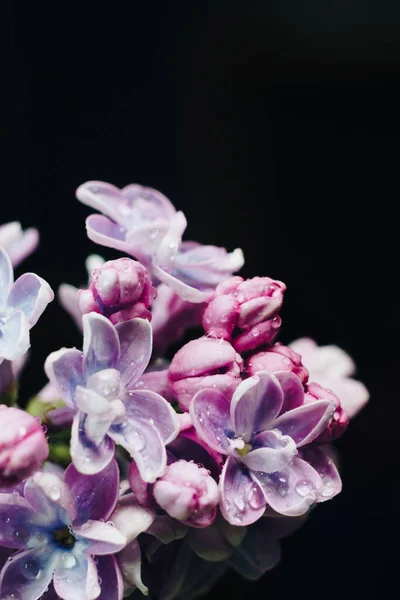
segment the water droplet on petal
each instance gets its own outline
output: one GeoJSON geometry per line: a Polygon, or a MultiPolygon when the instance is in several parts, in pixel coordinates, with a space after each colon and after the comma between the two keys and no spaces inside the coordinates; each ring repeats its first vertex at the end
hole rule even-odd
{"type": "Polygon", "coordinates": [[[51,486],[49,490],[49,497],[54,501],[56,501],[60,499],[61,495],[61,491],[59,485],[55,484],[51,486]]]}
{"type": "Polygon", "coordinates": [[[301,480],[296,483],[295,487],[296,493],[303,497],[304,497],[311,493],[313,489],[313,485],[311,481],[307,480],[301,480]]]}
{"type": "Polygon", "coordinates": [[[13,537],[15,541],[21,544],[25,544],[29,541],[30,537],[30,533],[29,532],[26,528],[22,527],[20,527],[13,532],[13,537]]]}
{"type": "Polygon", "coordinates": [[[22,565],[22,573],[26,579],[36,580],[40,578],[42,574],[42,570],[38,561],[34,559],[27,559],[22,565]]]}
{"type": "Polygon", "coordinates": [[[75,557],[72,553],[68,552],[66,552],[62,554],[61,559],[62,566],[67,569],[71,569],[75,566],[77,562],[75,557]]]}

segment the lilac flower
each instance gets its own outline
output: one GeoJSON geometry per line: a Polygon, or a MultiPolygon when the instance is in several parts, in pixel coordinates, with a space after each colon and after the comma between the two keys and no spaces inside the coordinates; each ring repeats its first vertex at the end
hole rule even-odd
{"type": "Polygon", "coordinates": [[[338,347],[333,345],[323,346],[318,346],[312,339],[306,338],[302,338],[293,342],[290,346],[293,350],[301,355],[304,363],[309,371],[311,382],[315,381],[324,387],[332,391],[339,397],[341,405],[350,418],[354,417],[365,405],[369,399],[369,393],[365,386],[360,382],[352,378],[356,370],[354,362],[348,354],[338,347]]]}
{"type": "Polygon", "coordinates": [[[71,455],[75,466],[82,473],[90,474],[98,472],[110,462],[114,455],[114,442],[123,446],[136,462],[143,479],[151,483],[166,470],[166,445],[177,435],[178,425],[175,413],[169,403],[155,392],[148,390],[132,390],[135,381],[141,376],[147,365],[151,354],[151,326],[147,320],[135,319],[114,326],[105,316],[94,313],[83,316],[84,340],[83,353],[76,349],[62,349],[51,354],[46,360],[45,369],[51,383],[55,385],[73,417],[71,441],[71,455]]]}
{"type": "Polygon", "coordinates": [[[4,566],[0,575],[0,597],[22,600],[38,600],[52,581],[57,595],[66,600],[121,600],[123,595],[122,578],[113,554],[121,550],[126,544],[126,537],[115,527],[106,521],[114,509],[118,495],[119,474],[117,464],[113,460],[102,472],[90,477],[82,475],[71,465],[67,468],[63,481],[53,473],[38,472],[26,481],[23,496],[13,493],[0,494],[0,518],[2,523],[0,545],[18,550],[4,566]]]}
{"type": "Polygon", "coordinates": [[[251,376],[255,374],[259,371],[268,371],[272,373],[282,371],[290,371],[297,375],[304,385],[308,381],[309,375],[308,371],[302,363],[302,357],[291,348],[283,345],[280,343],[275,343],[274,345],[257,352],[249,356],[245,364],[245,371],[251,376]]]}
{"type": "Polygon", "coordinates": [[[12,222],[0,226],[0,244],[6,251],[12,263],[13,267],[17,267],[20,263],[36,249],[39,241],[39,234],[36,229],[32,228],[23,231],[20,222],[12,222]]]}
{"type": "Polygon", "coordinates": [[[154,189],[132,184],[120,189],[110,184],[98,181],[89,181],[79,187],[76,194],[80,201],[104,213],[89,216],[86,222],[88,235],[91,240],[108,247],[114,248],[133,256],[145,266],[155,278],[164,283],[185,300],[193,302],[203,302],[210,296],[210,290],[243,266],[243,255],[240,249],[228,254],[225,249],[212,246],[203,246],[194,242],[182,242],[181,239],[187,225],[185,217],[181,211],[177,212],[169,200],[162,194],[154,189]]]}
{"type": "Polygon", "coordinates": [[[298,455],[298,450],[313,441],[325,428],[332,418],[335,408],[334,404],[326,400],[320,400],[303,406],[304,397],[302,384],[296,376],[289,372],[271,374],[267,372],[260,373],[244,381],[237,387],[231,402],[219,391],[212,389],[200,390],[193,399],[190,410],[193,423],[200,436],[206,440],[208,445],[228,457],[220,478],[221,503],[220,508],[223,515],[232,525],[246,525],[256,521],[263,513],[267,504],[278,513],[292,517],[304,514],[323,492],[324,483],[318,472],[305,460],[298,455]]]}
{"type": "Polygon", "coordinates": [[[47,282],[33,273],[27,273],[21,276],[13,284],[13,270],[9,256],[4,249],[0,246],[0,363],[5,359],[14,361],[19,359],[26,353],[30,346],[30,338],[29,331],[35,324],[47,306],[54,299],[54,294],[47,282]]]}

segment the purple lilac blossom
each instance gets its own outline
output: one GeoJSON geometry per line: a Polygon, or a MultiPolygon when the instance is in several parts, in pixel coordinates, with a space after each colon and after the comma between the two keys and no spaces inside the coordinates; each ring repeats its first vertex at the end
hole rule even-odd
{"type": "Polygon", "coordinates": [[[0,363],[5,359],[13,361],[18,360],[27,352],[30,346],[30,338],[29,331],[35,324],[47,306],[54,299],[54,294],[47,282],[35,274],[27,273],[21,276],[13,283],[14,277],[12,265],[9,257],[4,249],[0,246],[0,363]]]}
{"type": "Polygon", "coordinates": [[[143,264],[158,281],[166,284],[183,299],[193,302],[204,302],[217,285],[243,266],[244,260],[240,248],[229,254],[225,249],[214,246],[204,246],[195,242],[182,242],[182,237],[187,225],[185,215],[180,211],[176,211],[171,202],[162,194],[154,189],[133,184],[120,189],[108,183],[97,181],[90,181],[81,185],[76,192],[77,198],[85,204],[104,213],[89,216],[86,222],[88,236],[93,241],[102,245],[114,248],[133,256],[143,264]]]}
{"type": "Polygon", "coordinates": [[[118,496],[119,474],[117,463],[113,460],[104,470],[90,477],[82,475],[71,465],[67,468],[63,480],[53,473],[39,471],[25,482],[23,495],[15,493],[0,493],[0,515],[2,522],[0,545],[18,550],[4,566],[0,575],[0,598],[17,598],[21,600],[38,600],[52,581],[57,595],[65,600],[121,600],[123,596],[122,578],[114,554],[123,549],[128,540],[117,528],[107,521],[115,507],[118,496]]]}
{"type": "Polygon", "coordinates": [[[166,400],[151,390],[133,390],[134,383],[143,373],[151,356],[151,326],[147,320],[135,319],[114,326],[105,316],[94,313],[83,316],[84,340],[83,353],[76,349],[62,349],[51,354],[46,360],[45,369],[50,381],[57,389],[73,417],[71,441],[71,454],[74,465],[82,473],[93,474],[105,467],[114,457],[114,441],[124,447],[136,462],[143,479],[151,483],[164,472],[166,467],[166,445],[176,437],[179,427],[174,410],[166,400]]]}
{"type": "Polygon", "coordinates": [[[300,457],[299,449],[311,443],[326,427],[333,417],[335,405],[327,400],[320,400],[310,404],[304,404],[304,394],[302,385],[298,377],[289,372],[277,373],[260,372],[241,383],[236,390],[231,402],[218,390],[206,389],[198,392],[191,403],[190,412],[193,423],[199,435],[213,448],[227,457],[219,482],[221,495],[220,508],[224,517],[233,525],[246,525],[256,521],[263,514],[267,504],[278,513],[289,516],[298,516],[305,513],[324,494],[324,483],[318,471],[306,460],[300,457]]]}

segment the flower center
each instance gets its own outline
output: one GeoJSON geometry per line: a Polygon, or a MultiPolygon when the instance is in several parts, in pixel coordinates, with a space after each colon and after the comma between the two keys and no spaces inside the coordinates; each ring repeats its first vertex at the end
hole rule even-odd
{"type": "Polygon", "coordinates": [[[245,443],[243,447],[240,448],[236,447],[235,449],[237,453],[239,456],[244,457],[252,450],[252,446],[250,444],[246,443],[245,443]]]}
{"type": "Polygon", "coordinates": [[[66,549],[72,549],[75,544],[75,538],[72,534],[68,527],[64,527],[53,532],[54,538],[58,545],[66,549]]]}

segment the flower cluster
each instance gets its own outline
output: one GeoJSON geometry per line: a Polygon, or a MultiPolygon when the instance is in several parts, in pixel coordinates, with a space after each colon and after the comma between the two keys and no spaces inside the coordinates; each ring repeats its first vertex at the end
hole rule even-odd
{"type": "Polygon", "coordinates": [[[335,346],[318,347],[311,339],[301,339],[288,346],[276,341],[282,322],[279,314],[287,287],[280,281],[264,276],[246,280],[234,274],[243,266],[243,253],[181,240],[187,220],[160,192],[134,184],[121,189],[103,182],[87,182],[77,189],[77,199],[101,212],[87,217],[87,234],[94,242],[123,252],[126,256],[105,262],[100,256],[88,257],[89,282],[82,290],[64,283],[57,296],[83,333],[82,348],[61,348],[48,355],[44,367],[49,383],[29,401],[25,411],[18,404],[18,378],[30,344],[29,332],[54,296],[48,284],[36,274],[26,273],[14,281],[13,269],[33,250],[38,240],[36,230],[23,231],[17,222],[0,227],[0,547],[0,599],[35,600],[42,597],[69,600],[119,600],[135,591],[163,598],[190,599],[205,590],[204,579],[211,584],[229,567],[254,580],[279,561],[279,539],[299,526],[312,507],[334,497],[342,489],[331,442],[344,432],[350,420],[369,399],[365,387],[353,379],[354,365],[348,355],[335,346]],[[191,327],[193,339],[179,348],[169,361],[166,357],[191,327]]]}

